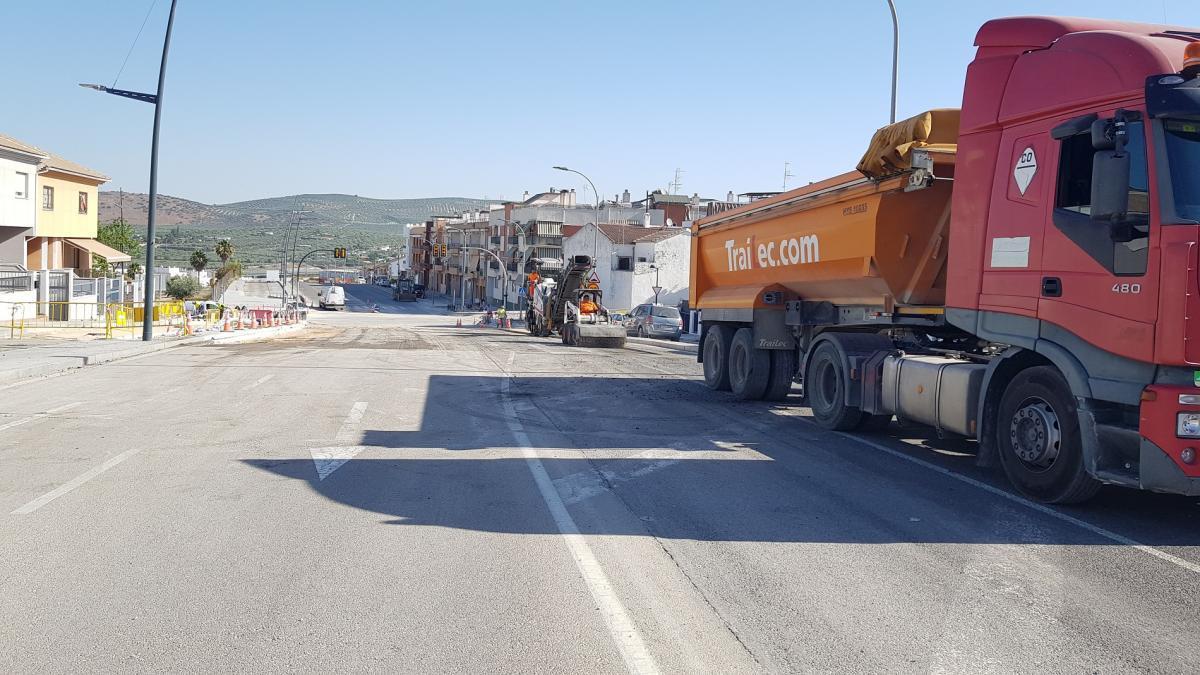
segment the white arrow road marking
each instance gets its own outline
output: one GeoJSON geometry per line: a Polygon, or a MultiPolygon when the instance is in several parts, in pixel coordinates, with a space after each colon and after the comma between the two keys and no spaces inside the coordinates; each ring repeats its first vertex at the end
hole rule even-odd
{"type": "Polygon", "coordinates": [[[140,451],[140,449],[131,449],[114,456],[100,465],[76,477],[59,487],[35,499],[11,512],[12,515],[22,515],[29,514],[61,496],[70,492],[122,462],[140,451]]]}
{"type": "Polygon", "coordinates": [[[335,437],[336,446],[310,450],[310,452],[320,482],[339,468],[365,449],[365,446],[348,444],[355,440],[363,416],[368,406],[368,402],[355,402],[335,437]]]}
{"type": "Polygon", "coordinates": [[[74,402],[38,413],[0,425],[0,431],[23,425],[31,422],[43,419],[57,413],[79,406],[83,402],[74,402]]]}

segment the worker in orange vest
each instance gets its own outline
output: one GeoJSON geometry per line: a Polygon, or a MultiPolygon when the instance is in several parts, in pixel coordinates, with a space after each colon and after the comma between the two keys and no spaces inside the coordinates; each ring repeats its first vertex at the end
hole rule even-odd
{"type": "Polygon", "coordinates": [[[581,314],[596,314],[599,310],[599,305],[594,301],[592,293],[582,294],[579,307],[581,314]]]}

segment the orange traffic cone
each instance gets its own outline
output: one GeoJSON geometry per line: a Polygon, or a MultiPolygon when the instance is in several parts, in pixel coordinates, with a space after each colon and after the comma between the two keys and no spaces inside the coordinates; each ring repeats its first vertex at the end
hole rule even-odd
{"type": "Polygon", "coordinates": [[[222,328],[222,332],[231,332],[230,318],[228,314],[225,314],[222,328]]]}

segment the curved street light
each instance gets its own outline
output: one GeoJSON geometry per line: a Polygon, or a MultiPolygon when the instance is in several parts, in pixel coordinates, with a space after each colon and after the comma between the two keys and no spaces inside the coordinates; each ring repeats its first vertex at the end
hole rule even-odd
{"type": "Polygon", "coordinates": [[[899,40],[898,23],[898,18],[894,0],[887,0],[891,15],[893,26],[892,78],[891,89],[891,103],[890,122],[895,123],[896,119],[898,67],[898,44],[899,40]]]}
{"type": "Polygon", "coordinates": [[[157,185],[159,134],[167,61],[177,0],[172,0],[165,33],[156,93],[152,94],[117,89],[97,84],[79,84],[82,87],[153,104],[154,110],[149,182],[146,259],[144,272],[143,341],[151,341],[153,337],[154,275],[155,221],[157,202],[157,185]]]}
{"type": "Polygon", "coordinates": [[[553,169],[577,174],[583,177],[588,182],[592,189],[595,197],[595,208],[597,215],[597,220],[599,219],[600,201],[600,196],[594,184],[588,176],[580,171],[563,166],[552,166],[553,169]]]}

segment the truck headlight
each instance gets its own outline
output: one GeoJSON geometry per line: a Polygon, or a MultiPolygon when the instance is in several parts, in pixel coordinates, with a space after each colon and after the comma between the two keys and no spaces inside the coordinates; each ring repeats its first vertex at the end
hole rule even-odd
{"type": "Polygon", "coordinates": [[[1177,414],[1177,429],[1176,433],[1178,437],[1200,438],[1200,412],[1181,412],[1177,414]]]}

